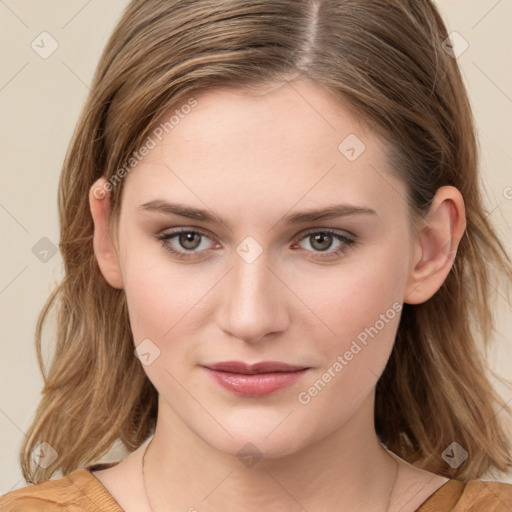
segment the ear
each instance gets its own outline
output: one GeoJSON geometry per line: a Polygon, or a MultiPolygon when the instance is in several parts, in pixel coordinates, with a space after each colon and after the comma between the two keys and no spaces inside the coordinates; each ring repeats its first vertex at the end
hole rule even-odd
{"type": "Polygon", "coordinates": [[[110,232],[108,226],[108,220],[110,201],[110,184],[105,178],[101,177],[92,185],[89,191],[89,201],[90,209],[94,224],[93,246],[95,255],[102,274],[108,283],[114,288],[123,289],[123,284],[121,270],[116,249],[110,232]]]}
{"type": "Polygon", "coordinates": [[[432,201],[431,206],[416,235],[413,244],[411,267],[405,291],[404,302],[411,304],[423,303],[433,296],[442,285],[450,271],[453,265],[458,246],[466,228],[466,220],[464,202],[463,198],[458,189],[452,186],[443,186],[438,189],[432,201]]]}

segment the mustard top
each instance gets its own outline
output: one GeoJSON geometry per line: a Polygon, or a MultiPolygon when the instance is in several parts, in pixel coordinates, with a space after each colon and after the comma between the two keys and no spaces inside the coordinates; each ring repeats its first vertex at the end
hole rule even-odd
{"type": "MultiPolygon", "coordinates": [[[[0,497],[0,512],[54,512],[58,511],[77,512],[125,512],[101,483],[91,472],[111,467],[120,461],[95,464],[82,469],[78,469],[59,479],[51,480],[35,485],[30,485],[10,492],[0,497]]],[[[512,512],[512,485],[500,482],[476,480],[462,481],[451,479],[436,490],[415,512],[512,512]]]]}

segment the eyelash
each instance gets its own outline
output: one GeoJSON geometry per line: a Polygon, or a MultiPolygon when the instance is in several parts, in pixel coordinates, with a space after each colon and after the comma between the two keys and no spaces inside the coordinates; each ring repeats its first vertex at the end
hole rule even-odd
{"type": "MultiPolygon", "coordinates": [[[[294,240],[293,244],[302,241],[312,235],[317,234],[329,235],[343,243],[337,250],[330,252],[312,251],[317,254],[325,254],[328,256],[321,256],[317,259],[326,260],[332,260],[343,255],[355,245],[356,240],[331,229],[320,229],[315,230],[310,230],[300,236],[294,240]]],[[[171,253],[175,256],[183,260],[188,259],[188,260],[196,258],[196,253],[189,251],[181,251],[174,249],[168,241],[183,233],[190,233],[199,235],[210,240],[212,239],[205,233],[196,229],[179,228],[156,235],[156,239],[161,241],[163,248],[171,253]]],[[[207,252],[213,250],[211,249],[204,251],[207,252]]]]}

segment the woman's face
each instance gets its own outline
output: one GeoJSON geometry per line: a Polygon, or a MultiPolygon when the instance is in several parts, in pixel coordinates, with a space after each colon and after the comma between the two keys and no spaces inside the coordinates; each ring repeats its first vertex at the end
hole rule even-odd
{"type": "Polygon", "coordinates": [[[388,173],[384,146],[375,135],[359,125],[346,109],[309,82],[302,81],[270,89],[257,96],[220,88],[194,96],[191,108],[178,106],[163,119],[169,125],[154,132],[140,163],[125,177],[117,243],[119,265],[134,337],[143,366],[160,396],[159,422],[175,429],[187,429],[214,447],[233,455],[249,442],[269,458],[291,454],[344,428],[359,432],[362,426],[373,429],[373,391],[390,355],[407,289],[414,251],[409,227],[405,184],[388,173]],[[204,368],[227,360],[251,364],[271,360],[308,369],[274,376],[240,377],[204,368]],[[192,218],[170,212],[179,208],[205,212],[192,218]],[[312,211],[338,210],[335,215],[312,215],[312,211]]]}

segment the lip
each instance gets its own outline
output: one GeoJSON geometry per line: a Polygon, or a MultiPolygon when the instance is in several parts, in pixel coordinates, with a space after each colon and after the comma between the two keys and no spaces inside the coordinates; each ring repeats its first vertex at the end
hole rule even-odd
{"type": "Polygon", "coordinates": [[[202,366],[215,370],[240,374],[258,374],[276,372],[290,372],[304,369],[307,367],[292,365],[277,361],[264,361],[251,364],[238,361],[223,361],[225,362],[209,363],[202,366]]]}
{"type": "Polygon", "coordinates": [[[285,363],[274,361],[267,361],[251,364],[238,361],[228,361],[203,365],[206,371],[213,380],[226,389],[243,396],[259,397],[269,395],[293,384],[302,378],[309,368],[300,366],[290,365],[285,363]]]}

